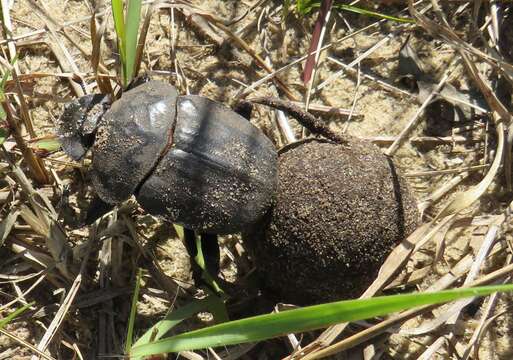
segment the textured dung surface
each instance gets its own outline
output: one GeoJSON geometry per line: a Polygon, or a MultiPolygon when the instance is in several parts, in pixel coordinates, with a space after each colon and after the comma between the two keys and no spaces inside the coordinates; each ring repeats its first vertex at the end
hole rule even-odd
{"type": "Polygon", "coordinates": [[[177,123],[173,136],[173,145],[158,165],[152,175],[143,185],[137,195],[138,202],[150,213],[161,216],[170,221],[182,224],[188,228],[204,232],[227,233],[237,232],[262,217],[271,204],[277,185],[276,169],[277,165],[277,153],[272,143],[263,133],[244,118],[225,106],[203,97],[190,95],[178,97],[177,123]]]}
{"type": "Polygon", "coordinates": [[[120,100],[116,101],[104,116],[101,126],[98,130],[93,149],[92,179],[95,190],[105,202],[113,204],[121,202],[131,196],[141,182],[152,170],[167,145],[170,133],[175,120],[177,92],[175,88],[168,84],[157,81],[151,81],[124,93],[120,100]]]}
{"type": "Polygon", "coordinates": [[[251,244],[256,247],[257,266],[264,278],[266,287],[276,294],[279,300],[299,304],[308,304],[357,297],[370,285],[383,261],[397,243],[414,230],[418,215],[415,202],[404,181],[396,176],[387,159],[374,145],[351,139],[348,146],[314,140],[288,147],[279,157],[279,188],[276,204],[272,211],[272,220],[266,228],[266,240],[258,239],[251,244]]]}

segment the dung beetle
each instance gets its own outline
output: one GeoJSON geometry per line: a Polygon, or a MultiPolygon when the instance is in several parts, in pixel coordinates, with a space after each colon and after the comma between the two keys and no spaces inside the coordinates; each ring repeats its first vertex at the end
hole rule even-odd
{"type": "Polygon", "coordinates": [[[277,190],[277,152],[272,142],[257,128],[245,118],[229,108],[205,97],[196,95],[180,96],[172,85],[154,80],[150,80],[123,93],[120,99],[111,103],[110,99],[103,95],[87,95],[68,104],[59,120],[58,131],[64,150],[73,158],[77,160],[83,157],[88,150],[92,150],[91,179],[96,193],[103,202],[111,206],[119,204],[134,194],[141,207],[149,213],[181,225],[198,233],[211,233],[222,234],[235,233],[256,222],[268,211],[277,190]]]}

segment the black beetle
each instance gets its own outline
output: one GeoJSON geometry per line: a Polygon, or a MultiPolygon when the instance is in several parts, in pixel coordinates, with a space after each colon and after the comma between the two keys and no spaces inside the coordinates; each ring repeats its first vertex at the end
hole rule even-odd
{"type": "Polygon", "coordinates": [[[200,233],[211,233],[224,234],[237,232],[259,220],[270,207],[277,187],[277,152],[271,141],[245,118],[227,107],[205,97],[195,95],[179,96],[174,86],[158,81],[151,80],[126,91],[120,99],[110,104],[110,98],[102,95],[88,95],[72,102],[66,107],[59,123],[59,134],[64,150],[75,159],[79,159],[92,147],[92,164],[91,171],[93,187],[100,198],[107,204],[116,205],[134,194],[142,208],[152,214],[200,233]]]}

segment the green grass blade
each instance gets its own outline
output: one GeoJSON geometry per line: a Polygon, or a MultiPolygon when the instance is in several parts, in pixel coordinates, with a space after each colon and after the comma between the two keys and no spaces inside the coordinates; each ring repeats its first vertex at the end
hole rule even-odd
{"type": "Polygon", "coordinates": [[[296,10],[299,14],[304,16],[311,12],[314,8],[316,8],[320,7],[320,1],[304,0],[296,0],[296,10]]]}
{"type": "MultiPolygon", "coordinates": [[[[202,311],[210,310],[211,308],[216,306],[216,303],[220,301],[215,295],[211,295],[203,299],[196,299],[177,309],[170,310],[166,315],[164,319],[160,321],[149,329],[144,335],[135,342],[134,347],[144,345],[160,339],[174,327],[186,319],[193,317],[196,314],[202,311]]],[[[131,357],[135,360],[140,360],[144,357],[131,357]]]]}
{"type": "Polygon", "coordinates": [[[131,0],[128,2],[128,6],[125,24],[126,35],[125,40],[125,46],[126,54],[125,52],[126,70],[126,82],[125,86],[129,83],[136,74],[134,74],[135,67],[135,63],[138,41],[138,34],[139,30],[142,0],[131,0]]]}
{"type": "Polygon", "coordinates": [[[152,340],[158,340],[173,328],[184,320],[193,316],[197,313],[207,310],[209,308],[212,301],[212,297],[207,297],[203,299],[196,299],[179,308],[171,310],[166,314],[165,318],[158,322],[153,326],[141,337],[135,342],[134,347],[148,343],[152,340]]]}
{"type": "Polygon", "coordinates": [[[121,70],[123,81],[123,83],[126,83],[126,48],[125,41],[126,37],[125,32],[124,13],[123,8],[123,0],[112,0],[111,4],[115,30],[116,31],[120,58],[121,62],[121,70]]]}
{"type": "Polygon", "coordinates": [[[17,309],[8,315],[7,317],[0,320],[0,329],[7,325],[7,324],[20,315],[32,306],[35,304],[33,303],[29,303],[18,309],[17,309]]]}
{"type": "MultiPolygon", "coordinates": [[[[337,9],[351,12],[370,17],[373,17],[403,23],[413,23],[416,21],[411,18],[407,18],[397,17],[376,12],[358,7],[342,4],[333,4],[333,7],[337,9]]],[[[296,10],[299,14],[304,16],[308,14],[313,10],[320,7],[320,1],[310,0],[297,0],[296,3],[296,10]]]]}
{"type": "Polygon", "coordinates": [[[419,293],[385,296],[367,299],[348,300],[296,309],[279,313],[262,315],[229,322],[189,332],[161,340],[145,345],[134,347],[131,352],[131,356],[145,356],[155,354],[199,349],[250,342],[255,342],[290,333],[302,332],[325,327],[338,323],[366,319],[420,306],[442,303],[468,297],[488,295],[498,291],[513,291],[513,284],[482,287],[457,289],[430,293],[419,293]]]}
{"type": "Polygon", "coordinates": [[[137,304],[139,296],[142,273],[142,269],[138,269],[138,272],[136,278],[135,288],[133,293],[130,313],[129,320],[127,327],[127,331],[125,349],[125,353],[128,354],[132,346],[134,328],[137,311],[137,304]]]}
{"type": "MultiPolygon", "coordinates": [[[[7,139],[8,133],[7,129],[3,128],[0,127],[0,145],[2,145],[5,141],[7,139]]],[[[0,120],[2,120],[2,115],[4,115],[3,112],[2,108],[0,108],[0,120]]]]}
{"type": "Polygon", "coordinates": [[[201,277],[205,282],[207,284],[220,296],[224,296],[224,292],[221,288],[217,283],[213,277],[208,271],[207,266],[206,268],[206,263],[203,252],[202,245],[201,237],[195,234],[195,244],[197,251],[194,261],[195,261],[202,271],[201,277]]]}
{"type": "Polygon", "coordinates": [[[178,236],[182,241],[183,243],[184,239],[184,231],[183,227],[177,224],[173,224],[173,226],[178,236]]]}
{"type": "Polygon", "coordinates": [[[38,140],[32,143],[31,146],[32,148],[46,152],[53,152],[59,150],[61,147],[61,143],[58,138],[51,138],[47,139],[44,139],[38,140]]]}
{"type": "Polygon", "coordinates": [[[384,19],[397,22],[406,23],[415,23],[415,20],[411,18],[407,18],[397,17],[376,12],[349,5],[345,5],[341,4],[342,5],[334,5],[335,8],[367,16],[372,17],[384,19]]]}

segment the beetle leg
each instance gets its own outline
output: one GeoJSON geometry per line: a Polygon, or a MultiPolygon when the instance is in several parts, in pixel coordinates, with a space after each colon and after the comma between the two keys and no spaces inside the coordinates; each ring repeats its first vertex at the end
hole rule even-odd
{"type": "Polygon", "coordinates": [[[253,104],[249,101],[241,100],[234,106],[233,111],[246,118],[249,122],[253,108],[253,104]]]}
{"type": "Polygon", "coordinates": [[[201,244],[206,264],[206,268],[209,273],[216,277],[219,272],[220,268],[220,251],[217,234],[201,234],[201,244]]]}
{"type": "Polygon", "coordinates": [[[196,238],[198,235],[192,230],[184,228],[184,244],[191,259],[191,263],[193,279],[196,284],[203,284],[207,286],[211,286],[204,279],[203,272],[208,273],[212,279],[216,279],[219,272],[220,252],[216,234],[200,234],[200,239],[199,243],[201,247],[202,252],[205,263],[205,270],[202,269],[196,261],[198,253],[196,238]]]}
{"type": "Polygon", "coordinates": [[[107,203],[102,200],[96,195],[92,200],[87,211],[85,222],[84,221],[85,225],[90,225],[98,219],[113,209],[115,206],[107,203]]]}
{"type": "Polygon", "coordinates": [[[252,102],[268,106],[285,112],[294,118],[312,133],[321,135],[333,141],[340,143],[346,143],[347,141],[343,135],[334,132],[326,126],[323,122],[313,115],[293,103],[272,97],[261,97],[249,99],[252,102]]]}
{"type": "Polygon", "coordinates": [[[136,87],[148,82],[151,80],[148,74],[144,74],[134,78],[127,86],[123,91],[125,91],[125,92],[136,87]]]}

